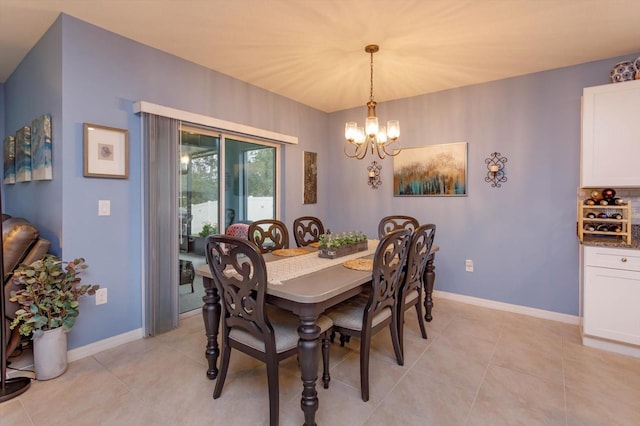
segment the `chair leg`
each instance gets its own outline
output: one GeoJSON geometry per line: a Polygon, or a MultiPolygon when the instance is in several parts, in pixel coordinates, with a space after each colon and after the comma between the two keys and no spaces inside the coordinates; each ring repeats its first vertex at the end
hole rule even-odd
{"type": "Polygon", "coordinates": [[[323,376],[322,374],[323,385],[325,389],[329,389],[330,375],[329,371],[330,363],[330,339],[328,333],[329,332],[325,332],[322,339],[322,345],[323,367],[323,376]]]}
{"type": "Polygon", "coordinates": [[[267,356],[266,363],[268,384],[269,402],[270,422],[270,426],[277,426],[279,419],[279,389],[278,366],[278,361],[274,354],[273,356],[267,356]]]}
{"type": "Polygon", "coordinates": [[[348,336],[341,334],[340,337],[340,346],[343,347],[344,347],[346,342],[348,341],[347,338],[348,336]]]}
{"type": "Polygon", "coordinates": [[[214,389],[213,398],[216,399],[220,396],[226,377],[229,365],[229,363],[231,348],[228,344],[228,342],[223,342],[223,349],[221,359],[220,369],[217,376],[215,388],[214,389]]]}
{"type": "Polygon", "coordinates": [[[397,359],[398,365],[403,366],[404,364],[404,360],[403,353],[401,349],[399,341],[398,324],[397,314],[393,315],[390,326],[391,336],[395,354],[397,359]]]}
{"type": "Polygon", "coordinates": [[[424,317],[423,319],[421,304],[419,299],[415,306],[418,318],[418,322],[420,329],[423,340],[428,338],[424,322],[424,317]]]}
{"type": "Polygon", "coordinates": [[[400,350],[402,354],[404,349],[403,346],[404,324],[405,318],[405,306],[404,305],[400,306],[399,305],[398,314],[397,326],[398,328],[398,337],[400,350]]]}
{"type": "Polygon", "coordinates": [[[361,392],[362,400],[366,403],[369,399],[369,362],[371,337],[369,333],[364,333],[361,336],[360,359],[360,368],[361,388],[361,392]]]}

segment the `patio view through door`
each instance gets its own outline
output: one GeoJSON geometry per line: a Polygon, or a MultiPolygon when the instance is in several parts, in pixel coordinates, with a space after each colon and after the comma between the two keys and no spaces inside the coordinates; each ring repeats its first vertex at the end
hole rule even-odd
{"type": "Polygon", "coordinates": [[[193,273],[198,266],[205,263],[204,242],[208,235],[226,232],[229,226],[244,227],[254,220],[276,217],[277,211],[276,183],[277,179],[277,145],[261,141],[223,134],[212,129],[182,124],[180,130],[180,151],[178,208],[179,214],[179,260],[180,264],[179,313],[202,308],[204,292],[201,279],[193,273]]]}

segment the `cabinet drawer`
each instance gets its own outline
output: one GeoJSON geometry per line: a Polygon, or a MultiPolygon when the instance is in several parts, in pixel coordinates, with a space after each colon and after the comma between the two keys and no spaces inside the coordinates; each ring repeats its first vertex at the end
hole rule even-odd
{"type": "Polygon", "coordinates": [[[584,265],[608,268],[636,271],[640,271],[640,250],[588,246],[584,246],[584,265]]]}

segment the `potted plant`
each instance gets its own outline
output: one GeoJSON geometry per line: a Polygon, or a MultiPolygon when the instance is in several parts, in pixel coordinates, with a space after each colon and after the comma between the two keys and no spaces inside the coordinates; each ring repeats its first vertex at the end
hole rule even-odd
{"type": "Polygon", "coordinates": [[[204,256],[205,254],[205,244],[206,238],[210,235],[214,235],[218,233],[217,225],[212,223],[206,220],[203,224],[202,228],[197,237],[194,238],[194,253],[204,256]]]}
{"type": "Polygon", "coordinates": [[[13,281],[21,289],[11,292],[10,302],[15,302],[20,306],[11,324],[11,330],[19,326],[19,333],[24,336],[32,336],[34,344],[34,363],[37,380],[45,380],[60,376],[67,368],[67,332],[73,327],[79,314],[79,298],[85,295],[94,295],[99,285],[80,285],[80,272],[88,267],[82,257],[66,263],[50,253],[30,265],[22,264],[14,271],[13,281]]]}

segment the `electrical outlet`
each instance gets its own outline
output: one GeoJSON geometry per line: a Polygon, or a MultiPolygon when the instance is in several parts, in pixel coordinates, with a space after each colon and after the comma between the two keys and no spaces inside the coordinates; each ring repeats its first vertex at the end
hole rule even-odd
{"type": "Polygon", "coordinates": [[[97,290],[96,289],[95,302],[96,300],[96,305],[106,304],[108,299],[107,296],[107,288],[101,288],[97,290]]]}
{"type": "Polygon", "coordinates": [[[99,204],[98,215],[101,216],[110,216],[110,200],[99,200],[99,204]]]}
{"type": "Polygon", "coordinates": [[[468,259],[465,262],[465,268],[466,272],[473,272],[474,268],[473,265],[473,261],[468,259]]]}

